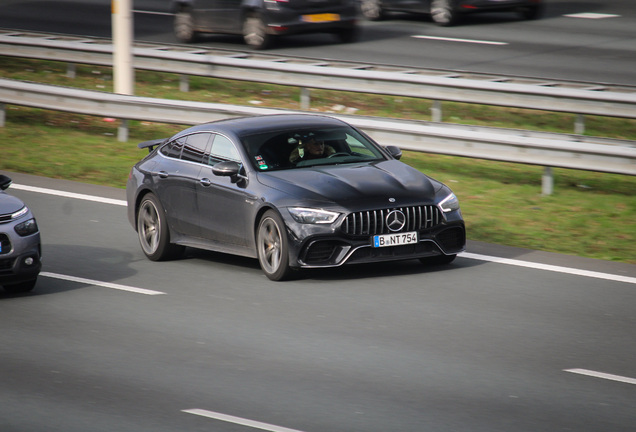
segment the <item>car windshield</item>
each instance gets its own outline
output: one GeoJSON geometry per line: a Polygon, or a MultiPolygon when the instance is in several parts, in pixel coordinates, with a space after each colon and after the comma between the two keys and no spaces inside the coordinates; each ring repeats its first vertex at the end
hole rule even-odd
{"type": "Polygon", "coordinates": [[[311,128],[270,132],[254,134],[241,137],[244,145],[255,167],[260,171],[268,171],[286,169],[299,169],[310,166],[366,162],[386,159],[376,145],[353,128],[345,127],[332,127],[330,128],[311,128]]]}

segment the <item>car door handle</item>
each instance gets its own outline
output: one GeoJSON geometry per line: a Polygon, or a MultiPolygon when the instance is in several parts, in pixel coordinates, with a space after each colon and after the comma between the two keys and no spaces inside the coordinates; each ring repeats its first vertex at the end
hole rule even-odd
{"type": "Polygon", "coordinates": [[[157,173],[160,178],[168,178],[169,175],[168,174],[166,171],[160,171],[157,173]]]}
{"type": "Polygon", "coordinates": [[[204,187],[208,187],[211,186],[212,183],[210,179],[208,178],[202,178],[201,180],[200,178],[200,182],[204,187]]]}

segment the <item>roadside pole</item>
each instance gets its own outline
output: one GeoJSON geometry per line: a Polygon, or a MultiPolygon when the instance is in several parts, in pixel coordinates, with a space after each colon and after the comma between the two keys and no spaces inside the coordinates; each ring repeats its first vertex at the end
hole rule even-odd
{"type": "MultiPolygon", "coordinates": [[[[134,35],[133,28],[132,0],[111,0],[112,26],[113,54],[113,68],[114,92],[118,94],[129,95],[134,95],[134,73],[132,47],[134,35]]],[[[121,123],[118,129],[118,140],[124,142],[128,140],[128,119],[120,119],[121,123]]]]}

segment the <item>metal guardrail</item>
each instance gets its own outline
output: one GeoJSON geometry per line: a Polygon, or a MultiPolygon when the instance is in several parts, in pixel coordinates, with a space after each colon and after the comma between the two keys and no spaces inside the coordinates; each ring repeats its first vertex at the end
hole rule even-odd
{"type": "MultiPolygon", "coordinates": [[[[626,141],[554,134],[547,134],[479,127],[456,126],[420,121],[409,121],[329,114],[334,117],[342,119],[362,129],[383,145],[395,145],[408,150],[544,166],[542,192],[548,196],[553,190],[553,181],[551,167],[556,167],[631,175],[636,175],[636,144],[631,141],[626,141]]],[[[91,115],[144,121],[190,125],[228,117],[262,115],[289,112],[275,109],[138,97],[3,79],[0,79],[0,126],[4,126],[4,104],[9,104],[91,115]]]]}
{"type": "MultiPolygon", "coordinates": [[[[200,49],[190,46],[135,43],[133,49],[134,67],[138,69],[175,73],[186,76],[203,76],[296,86],[305,89],[321,89],[379,94],[430,99],[434,101],[433,121],[441,121],[441,108],[438,101],[449,101],[579,114],[574,131],[580,135],[584,129],[583,115],[595,115],[636,119],[636,87],[557,81],[550,81],[521,77],[507,77],[426,69],[406,69],[397,67],[346,62],[335,62],[218,50],[200,49]]],[[[112,66],[112,42],[108,39],[84,38],[0,30],[0,55],[45,59],[76,63],[112,66]]],[[[309,97],[306,90],[301,97],[301,109],[308,109],[309,97]]],[[[182,89],[187,90],[187,80],[183,80],[182,89]]]]}

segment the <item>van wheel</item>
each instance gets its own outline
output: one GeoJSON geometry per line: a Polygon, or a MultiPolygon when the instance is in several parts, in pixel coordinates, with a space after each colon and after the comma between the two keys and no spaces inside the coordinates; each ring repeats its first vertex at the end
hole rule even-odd
{"type": "Polygon", "coordinates": [[[174,25],[174,33],[177,39],[182,42],[187,43],[191,43],[196,41],[198,37],[197,33],[194,29],[194,20],[191,11],[187,10],[181,10],[175,14],[174,25]]]}
{"type": "Polygon", "coordinates": [[[266,33],[266,27],[260,16],[257,14],[250,14],[245,17],[243,28],[243,35],[245,43],[252,48],[258,50],[265,49],[271,45],[272,36],[266,33]]]}
{"type": "Polygon", "coordinates": [[[458,13],[456,12],[453,0],[432,0],[430,8],[430,12],[432,20],[436,23],[441,26],[451,26],[455,24],[458,20],[458,13]]]}
{"type": "Polygon", "coordinates": [[[362,15],[367,19],[371,21],[377,21],[381,20],[385,18],[385,13],[383,9],[381,4],[381,0],[361,0],[360,5],[360,10],[362,15]]]}

